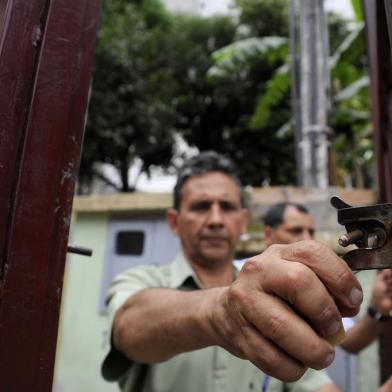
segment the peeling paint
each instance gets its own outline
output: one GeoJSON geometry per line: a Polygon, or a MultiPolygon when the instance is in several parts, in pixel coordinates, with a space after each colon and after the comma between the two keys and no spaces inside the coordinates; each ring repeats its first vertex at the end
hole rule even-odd
{"type": "Polygon", "coordinates": [[[64,181],[67,179],[71,179],[73,177],[73,173],[70,167],[67,168],[62,170],[61,185],[63,185],[64,181]]]}
{"type": "Polygon", "coordinates": [[[42,30],[40,25],[33,27],[32,42],[33,47],[39,47],[42,39],[42,30]]]}
{"type": "Polygon", "coordinates": [[[68,217],[63,217],[62,222],[63,220],[63,224],[67,227],[69,226],[71,222],[71,218],[67,216],[68,217]]]}

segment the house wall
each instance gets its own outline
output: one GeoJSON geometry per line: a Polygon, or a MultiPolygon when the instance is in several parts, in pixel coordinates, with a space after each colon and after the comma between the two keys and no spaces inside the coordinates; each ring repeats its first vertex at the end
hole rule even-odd
{"type": "Polygon", "coordinates": [[[104,382],[100,375],[100,365],[107,349],[107,343],[108,327],[105,315],[99,313],[98,309],[100,289],[103,270],[103,259],[105,248],[108,213],[96,213],[80,214],[73,223],[70,240],[75,244],[91,248],[94,252],[91,258],[75,255],[70,255],[67,261],[63,292],[62,311],[60,323],[53,392],[83,392],[87,391],[102,392],[118,391],[118,386],[104,382]]]}

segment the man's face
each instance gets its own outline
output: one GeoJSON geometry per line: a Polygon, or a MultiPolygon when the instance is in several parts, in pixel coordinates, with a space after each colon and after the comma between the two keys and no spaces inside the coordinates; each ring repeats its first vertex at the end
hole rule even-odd
{"type": "Polygon", "coordinates": [[[289,205],[285,210],[283,217],[283,222],[275,228],[273,228],[266,226],[264,232],[265,236],[264,238],[267,245],[278,244],[290,244],[299,241],[313,238],[314,234],[314,218],[309,214],[303,213],[294,206],[289,205]]]}
{"type": "Polygon", "coordinates": [[[180,238],[184,253],[190,261],[201,265],[210,266],[222,263],[232,262],[240,235],[245,231],[247,222],[247,210],[241,207],[240,193],[238,187],[232,178],[220,172],[210,172],[190,179],[184,184],[179,210],[169,209],[167,217],[172,229],[180,238]]]}

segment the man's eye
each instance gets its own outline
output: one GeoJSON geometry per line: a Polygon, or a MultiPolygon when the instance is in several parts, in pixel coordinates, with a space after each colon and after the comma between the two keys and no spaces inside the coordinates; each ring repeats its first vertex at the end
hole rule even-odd
{"type": "Polygon", "coordinates": [[[192,205],[191,209],[194,211],[208,211],[210,207],[210,203],[206,202],[199,202],[201,203],[196,203],[192,205]]]}
{"type": "Polygon", "coordinates": [[[222,202],[220,205],[221,209],[224,211],[233,211],[237,210],[237,206],[235,204],[228,202],[222,202]]]}
{"type": "Polygon", "coordinates": [[[295,235],[301,235],[303,233],[304,229],[300,227],[294,227],[296,228],[291,228],[287,230],[290,234],[295,235]]]}
{"type": "Polygon", "coordinates": [[[290,234],[298,236],[301,235],[305,231],[307,231],[312,238],[314,235],[314,229],[312,228],[294,227],[286,230],[290,233],[290,234]]]}

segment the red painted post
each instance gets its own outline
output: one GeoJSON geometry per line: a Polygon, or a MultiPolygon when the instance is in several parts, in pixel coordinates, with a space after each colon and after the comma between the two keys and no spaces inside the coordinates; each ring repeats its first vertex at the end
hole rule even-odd
{"type": "Polygon", "coordinates": [[[1,389],[5,391],[51,391],[64,268],[75,180],[78,166],[96,34],[100,11],[100,0],[9,0],[1,3],[0,10],[0,252],[0,369],[1,389]]]}

